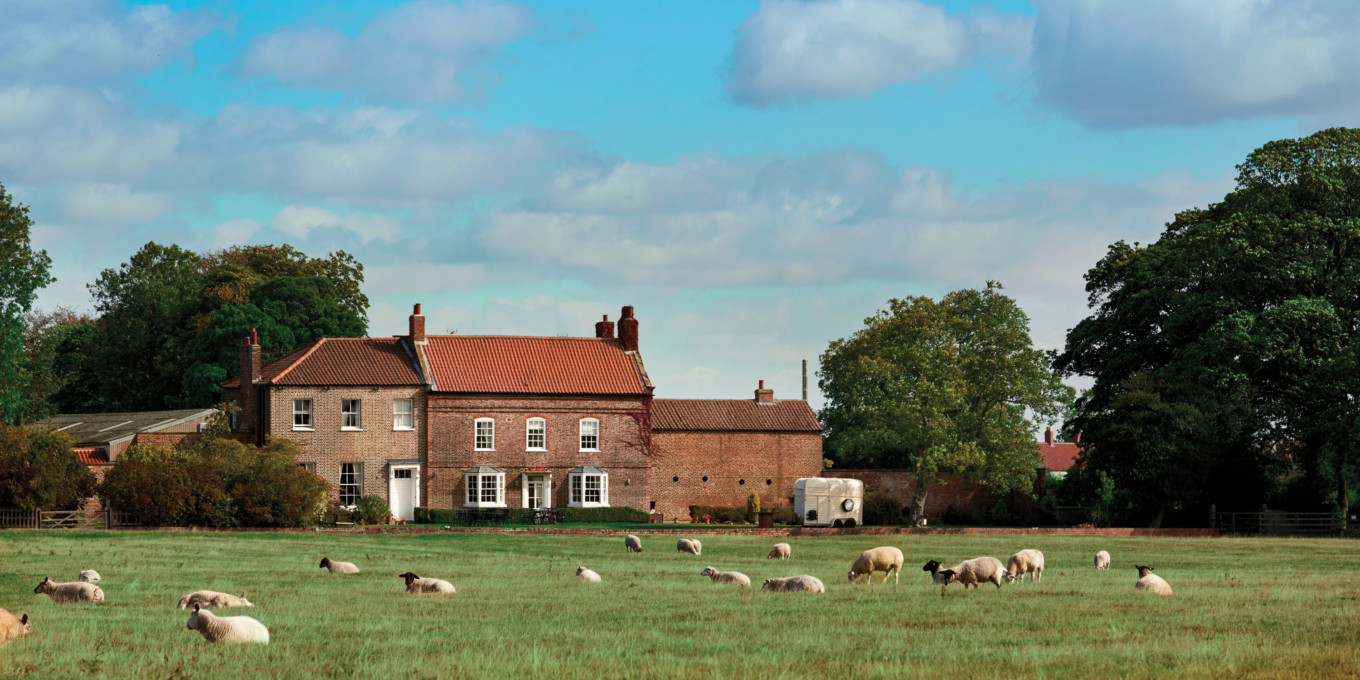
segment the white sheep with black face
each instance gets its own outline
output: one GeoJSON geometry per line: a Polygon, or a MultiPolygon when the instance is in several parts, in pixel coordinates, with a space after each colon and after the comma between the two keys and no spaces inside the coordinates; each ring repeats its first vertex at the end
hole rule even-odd
{"type": "Polygon", "coordinates": [[[418,594],[451,594],[456,592],[455,586],[444,580],[429,578],[422,578],[411,572],[407,572],[398,576],[406,581],[406,592],[418,594]]]}
{"type": "Polygon", "coordinates": [[[970,586],[976,589],[983,582],[994,583],[999,590],[1002,584],[1006,570],[998,559],[990,557],[980,557],[962,562],[949,569],[941,569],[941,563],[935,559],[926,563],[921,570],[932,573],[933,582],[945,586],[954,583],[962,583],[966,589],[970,586]]]}
{"type": "Polygon", "coordinates": [[[253,643],[268,644],[270,640],[269,630],[261,623],[250,616],[219,617],[195,603],[186,625],[188,629],[198,631],[209,643],[253,643]]]}
{"type": "Polygon", "coordinates": [[[1159,576],[1153,573],[1153,568],[1149,566],[1137,566],[1139,578],[1135,585],[1135,590],[1141,590],[1164,596],[1169,596],[1173,594],[1169,583],[1159,576]]]}
{"type": "Polygon", "coordinates": [[[576,575],[579,581],[586,583],[597,583],[601,581],[600,575],[594,571],[584,566],[580,566],[576,571],[576,575]]]}
{"type": "Polygon", "coordinates": [[[333,561],[327,557],[323,557],[318,568],[325,568],[331,573],[360,573],[359,568],[354,564],[349,562],[333,561]]]}

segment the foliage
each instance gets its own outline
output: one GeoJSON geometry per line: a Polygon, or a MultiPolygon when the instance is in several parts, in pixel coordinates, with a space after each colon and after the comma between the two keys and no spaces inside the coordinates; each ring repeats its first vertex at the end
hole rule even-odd
{"type": "Polygon", "coordinates": [[[689,510],[692,516],[699,517],[706,515],[710,517],[713,523],[721,523],[744,524],[750,523],[747,514],[747,508],[743,506],[724,506],[690,505],[689,510]]]}
{"type": "Polygon", "coordinates": [[[560,510],[562,521],[570,523],[650,523],[650,513],[630,507],[607,507],[605,508],[564,508],[560,510]]]}
{"type": "Polygon", "coordinates": [[[28,428],[0,423],[0,508],[12,508],[29,511],[38,510],[65,510],[77,508],[83,500],[92,495],[96,481],[95,475],[78,458],[72,449],[75,440],[71,436],[53,429],[28,428]]]}
{"type": "Polygon", "coordinates": [[[754,489],[749,492],[747,502],[746,513],[748,522],[754,523],[758,520],[758,515],[761,511],[761,500],[758,492],[754,489]]]}
{"type": "Polygon", "coordinates": [[[22,422],[25,409],[25,398],[30,376],[23,350],[26,326],[26,316],[31,310],[37,291],[54,281],[49,272],[51,260],[44,250],[33,251],[30,234],[33,223],[27,206],[13,202],[12,196],[0,184],[0,423],[17,425],[22,422]]]}
{"type": "Polygon", "coordinates": [[[94,319],[64,307],[59,307],[51,311],[34,310],[26,315],[26,329],[24,334],[23,351],[28,379],[23,392],[24,411],[23,420],[27,422],[43,419],[60,412],[78,413],[86,410],[82,409],[57,410],[58,395],[71,384],[81,369],[80,355],[74,348],[79,347],[94,331],[94,319]]]}
{"type": "Polygon", "coordinates": [[[986,516],[982,513],[969,507],[950,504],[939,514],[938,523],[947,525],[970,526],[983,525],[988,523],[986,516]]]}
{"type": "Polygon", "coordinates": [[[1072,394],[1029,339],[1028,319],[1013,300],[1001,294],[1001,285],[990,281],[983,290],[959,290],[937,301],[922,297],[892,300],[850,338],[833,341],[821,358],[820,385],[827,401],[821,417],[828,430],[826,443],[835,459],[846,465],[912,470],[918,481],[910,510],[913,524],[922,517],[932,481],[942,474],[977,480],[1000,492],[1027,489],[1032,482],[1038,449],[1029,415],[1054,418],[1072,394]]]}
{"type": "Polygon", "coordinates": [[[1004,499],[998,499],[996,503],[988,514],[988,519],[992,524],[1003,525],[1009,524],[1012,519],[1011,513],[1004,499]]]}
{"type": "Polygon", "coordinates": [[[895,526],[903,523],[903,506],[897,498],[886,492],[881,490],[868,493],[864,496],[862,518],[864,525],[874,525],[895,526]]]}
{"type": "Polygon", "coordinates": [[[373,525],[386,524],[390,516],[390,511],[387,501],[380,496],[374,495],[367,495],[361,499],[356,510],[360,523],[367,525],[373,525]]]}

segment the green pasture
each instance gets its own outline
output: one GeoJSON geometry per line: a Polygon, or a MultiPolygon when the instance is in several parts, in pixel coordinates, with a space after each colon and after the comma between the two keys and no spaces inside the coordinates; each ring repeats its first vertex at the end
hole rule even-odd
{"type": "Polygon", "coordinates": [[[384,535],[261,533],[0,531],[0,607],[33,617],[34,634],[0,648],[0,677],[252,678],[665,677],[821,678],[930,677],[1174,677],[1241,678],[1360,677],[1360,542],[1336,539],[1197,539],[1048,536],[851,536],[790,539],[794,558],[786,563],[764,559],[777,539],[702,535],[703,556],[677,554],[672,533],[642,536],[645,553],[627,554],[621,536],[456,534],[384,535]],[[222,612],[254,616],[271,629],[269,646],[212,646],[184,625],[188,614],[173,607],[183,593],[202,588],[247,594],[257,607],[222,612]],[[1002,558],[1021,548],[1041,549],[1049,567],[1042,582],[969,591],[933,587],[920,565],[933,558],[949,564],[983,554],[1002,558]],[[848,586],[844,575],[860,550],[894,544],[907,555],[900,585],[848,586]],[[85,567],[100,571],[107,600],[103,604],[57,605],[31,590],[45,576],[69,582],[85,567]],[[819,576],[829,587],[825,595],[762,593],[762,579],[803,573],[819,576]],[[396,575],[409,570],[456,584],[453,596],[408,596],[396,575]],[[1169,599],[1134,591],[1135,563],[1152,565],[1176,590],[1169,599]],[[698,572],[708,566],[747,573],[755,589],[713,585],[698,572]],[[317,566],[323,556],[357,563],[364,573],[333,576],[317,566]],[[578,584],[573,571],[583,564],[602,574],[601,584],[578,584]],[[1113,554],[1112,571],[1093,571],[1092,555],[1102,548],[1113,554]]]}

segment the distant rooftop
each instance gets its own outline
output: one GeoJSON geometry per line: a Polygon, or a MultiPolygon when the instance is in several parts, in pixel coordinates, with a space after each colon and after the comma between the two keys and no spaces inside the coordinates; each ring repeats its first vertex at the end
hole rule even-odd
{"type": "Polygon", "coordinates": [[[213,413],[215,409],[182,409],[180,410],[87,414],[62,414],[30,423],[30,427],[52,426],[76,438],[76,446],[85,446],[117,443],[131,438],[140,433],[150,433],[213,413]]]}

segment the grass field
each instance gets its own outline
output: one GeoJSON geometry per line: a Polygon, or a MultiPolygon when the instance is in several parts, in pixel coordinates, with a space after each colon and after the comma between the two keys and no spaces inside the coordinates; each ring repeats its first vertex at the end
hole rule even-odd
{"type": "Polygon", "coordinates": [[[883,677],[1360,677],[1360,542],[1340,540],[951,536],[792,538],[794,558],[786,564],[763,559],[775,539],[705,536],[703,557],[677,554],[671,536],[643,536],[646,553],[626,555],[621,536],[237,534],[2,531],[0,535],[0,607],[33,617],[34,634],[0,648],[0,677],[262,678],[267,677],[820,677],[841,679],[883,677]],[[182,594],[199,588],[248,593],[256,608],[226,612],[250,614],[271,628],[269,646],[213,646],[184,626],[188,614],[173,607],[182,594]],[[953,587],[943,596],[919,567],[930,558],[950,563],[978,555],[1005,556],[1023,547],[1044,550],[1048,567],[1043,582],[966,592],[953,587]],[[908,559],[899,586],[847,586],[844,574],[860,550],[884,544],[900,546],[908,559]],[[84,567],[102,572],[105,603],[57,606],[31,590],[46,575],[68,582],[84,567]],[[763,578],[810,572],[828,584],[826,595],[761,593],[763,578]],[[452,581],[459,593],[441,597],[405,595],[398,574],[407,570],[452,581]],[[1168,599],[1133,591],[1135,562],[1153,565],[1177,592],[1168,599]],[[697,574],[706,565],[747,573],[757,586],[743,591],[712,584],[697,574]],[[316,568],[322,556],[357,562],[365,573],[342,577],[316,568]],[[1101,548],[1113,553],[1113,571],[1094,572],[1090,557],[1101,548]],[[603,575],[601,584],[579,584],[572,574],[583,563],[603,575]]]}

